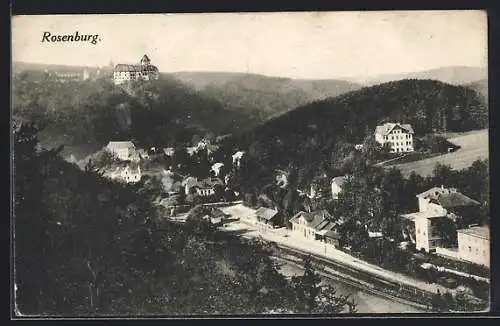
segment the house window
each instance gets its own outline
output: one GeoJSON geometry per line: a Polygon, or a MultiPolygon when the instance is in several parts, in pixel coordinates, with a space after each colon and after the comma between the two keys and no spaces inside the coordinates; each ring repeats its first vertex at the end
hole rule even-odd
{"type": "Polygon", "coordinates": [[[470,252],[472,252],[472,250],[471,246],[468,246],[469,253],[470,252]]]}

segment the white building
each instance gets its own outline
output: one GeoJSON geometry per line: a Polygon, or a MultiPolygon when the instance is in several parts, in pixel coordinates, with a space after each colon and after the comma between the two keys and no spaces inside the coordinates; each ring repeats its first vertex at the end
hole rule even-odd
{"type": "Polygon", "coordinates": [[[415,231],[415,243],[418,250],[424,249],[428,252],[434,250],[442,245],[442,235],[437,231],[437,226],[442,219],[448,219],[455,220],[458,216],[456,213],[461,211],[465,207],[479,205],[478,202],[462,194],[453,188],[446,188],[442,186],[440,188],[434,187],[416,196],[418,198],[419,212],[407,214],[401,216],[414,223],[415,231]]]}
{"type": "Polygon", "coordinates": [[[414,150],[413,143],[413,136],[414,132],[410,124],[390,123],[386,123],[376,127],[375,134],[375,139],[379,144],[383,145],[389,143],[391,148],[391,152],[396,153],[407,152],[411,152],[414,150]]]}
{"type": "Polygon", "coordinates": [[[222,167],[224,167],[224,164],[219,162],[218,162],[214,164],[213,164],[211,168],[211,172],[212,170],[217,178],[218,177],[220,173],[222,167]]]}
{"type": "Polygon", "coordinates": [[[340,224],[331,220],[334,218],[325,210],[319,210],[312,212],[300,212],[290,219],[292,226],[292,235],[301,238],[313,241],[317,240],[336,245],[337,247],[340,236],[335,228],[340,224]]]}
{"type": "Polygon", "coordinates": [[[111,179],[122,181],[128,183],[135,183],[140,181],[142,176],[140,166],[138,166],[134,169],[127,165],[126,167],[118,167],[112,172],[108,175],[111,179]]]}
{"type": "Polygon", "coordinates": [[[139,64],[117,64],[114,69],[113,78],[115,85],[123,84],[123,83],[135,80],[155,80],[159,78],[159,71],[157,67],[153,65],[151,65],[151,61],[147,55],[144,55],[141,60],[139,64]]]}
{"type": "Polygon", "coordinates": [[[223,186],[223,182],[219,179],[215,178],[206,178],[208,179],[204,179],[197,183],[196,187],[196,191],[198,195],[205,197],[215,195],[217,185],[218,186],[223,186]]]}
{"type": "Polygon", "coordinates": [[[184,188],[185,190],[185,194],[188,195],[190,194],[192,188],[195,188],[198,184],[198,179],[190,176],[183,180],[181,184],[184,188]]]}
{"type": "Polygon", "coordinates": [[[465,229],[461,229],[457,231],[458,241],[458,256],[462,259],[471,262],[489,267],[490,265],[490,229],[486,226],[478,226],[476,227],[472,227],[465,229]]]}
{"type": "Polygon", "coordinates": [[[171,157],[175,154],[175,149],[172,147],[166,147],[168,148],[163,148],[163,151],[166,156],[171,157]]]}
{"type": "Polygon", "coordinates": [[[138,157],[135,146],[131,141],[111,141],[106,145],[106,150],[119,159],[123,161],[136,160],[138,157]]]}
{"type": "Polygon", "coordinates": [[[347,176],[340,176],[332,178],[331,187],[332,198],[334,199],[338,199],[338,194],[341,192],[342,188],[342,187],[348,179],[347,176]]]}
{"type": "Polygon", "coordinates": [[[244,151],[238,151],[232,155],[233,166],[234,165],[235,165],[239,168],[241,163],[241,159],[245,153],[244,151]]]}

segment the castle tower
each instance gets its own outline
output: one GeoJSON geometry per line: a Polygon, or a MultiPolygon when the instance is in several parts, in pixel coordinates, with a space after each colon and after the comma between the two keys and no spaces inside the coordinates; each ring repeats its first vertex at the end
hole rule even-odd
{"type": "Polygon", "coordinates": [[[141,65],[150,65],[151,61],[147,55],[146,54],[142,57],[141,61],[141,65]]]}

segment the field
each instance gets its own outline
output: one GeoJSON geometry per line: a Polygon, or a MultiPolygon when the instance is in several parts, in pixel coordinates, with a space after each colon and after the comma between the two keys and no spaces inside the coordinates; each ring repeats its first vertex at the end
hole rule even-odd
{"type": "Polygon", "coordinates": [[[434,157],[412,162],[401,164],[391,165],[399,169],[406,177],[413,171],[423,176],[431,175],[434,168],[437,163],[449,165],[454,169],[459,170],[469,167],[476,159],[486,159],[489,157],[488,138],[488,129],[481,130],[459,134],[447,135],[449,136],[448,140],[453,143],[460,146],[461,148],[452,153],[445,154],[434,157]]]}

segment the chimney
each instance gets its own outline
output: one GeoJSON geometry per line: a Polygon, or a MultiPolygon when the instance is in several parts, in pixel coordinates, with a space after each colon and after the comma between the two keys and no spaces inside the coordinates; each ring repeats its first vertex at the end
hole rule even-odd
{"type": "Polygon", "coordinates": [[[445,189],[443,184],[442,186],[441,184],[441,189],[444,190],[445,189]]]}

